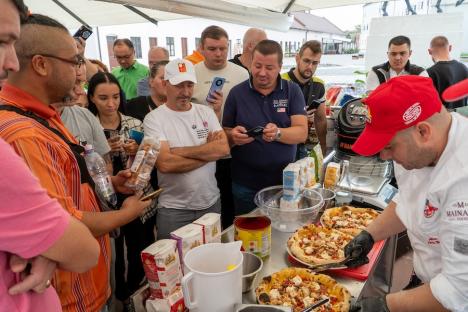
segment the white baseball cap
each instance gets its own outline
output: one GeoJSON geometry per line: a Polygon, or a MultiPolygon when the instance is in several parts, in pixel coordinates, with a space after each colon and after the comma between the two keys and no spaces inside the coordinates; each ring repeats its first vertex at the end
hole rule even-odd
{"type": "Polygon", "coordinates": [[[164,79],[169,81],[171,85],[176,85],[182,82],[186,81],[190,81],[197,84],[196,74],[195,73],[194,67],[192,63],[186,60],[180,59],[176,59],[171,61],[165,66],[165,70],[164,79]]]}

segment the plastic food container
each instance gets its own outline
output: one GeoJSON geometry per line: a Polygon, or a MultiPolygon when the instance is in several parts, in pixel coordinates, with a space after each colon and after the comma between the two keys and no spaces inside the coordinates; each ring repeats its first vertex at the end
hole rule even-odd
{"type": "Polygon", "coordinates": [[[316,222],[318,214],[324,203],[323,199],[320,193],[312,189],[301,191],[300,209],[288,210],[280,210],[280,200],[283,194],[283,186],[272,186],[259,191],[256,195],[254,199],[255,204],[270,218],[272,227],[283,232],[293,232],[304,225],[316,222]]]}

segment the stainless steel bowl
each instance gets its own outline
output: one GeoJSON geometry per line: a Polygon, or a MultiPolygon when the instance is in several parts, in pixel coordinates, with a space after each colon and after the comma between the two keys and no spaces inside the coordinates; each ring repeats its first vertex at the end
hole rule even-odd
{"type": "Polygon", "coordinates": [[[242,280],[242,291],[243,293],[247,292],[251,290],[254,284],[254,282],[258,274],[261,270],[263,266],[263,262],[261,258],[254,254],[249,252],[243,252],[243,257],[242,280]]]}

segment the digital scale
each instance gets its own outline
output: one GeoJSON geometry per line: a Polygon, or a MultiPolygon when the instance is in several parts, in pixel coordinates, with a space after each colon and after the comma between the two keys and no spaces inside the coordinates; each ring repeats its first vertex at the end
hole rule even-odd
{"type": "Polygon", "coordinates": [[[341,171],[340,178],[336,186],[337,190],[351,193],[353,201],[370,205],[380,209],[384,209],[399,190],[389,184],[393,175],[393,169],[391,161],[384,161],[377,157],[367,157],[348,155],[342,152],[336,152],[333,158],[335,162],[341,163],[341,171]]]}

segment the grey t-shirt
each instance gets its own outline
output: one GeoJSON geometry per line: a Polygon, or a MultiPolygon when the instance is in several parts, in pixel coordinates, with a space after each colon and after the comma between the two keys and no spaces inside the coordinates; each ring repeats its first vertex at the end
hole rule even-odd
{"type": "Polygon", "coordinates": [[[76,105],[69,107],[65,107],[61,114],[61,119],[66,127],[74,136],[79,142],[85,141],[89,144],[92,144],[96,152],[102,156],[109,153],[110,149],[102,127],[96,117],[87,109],[76,105]]]}

